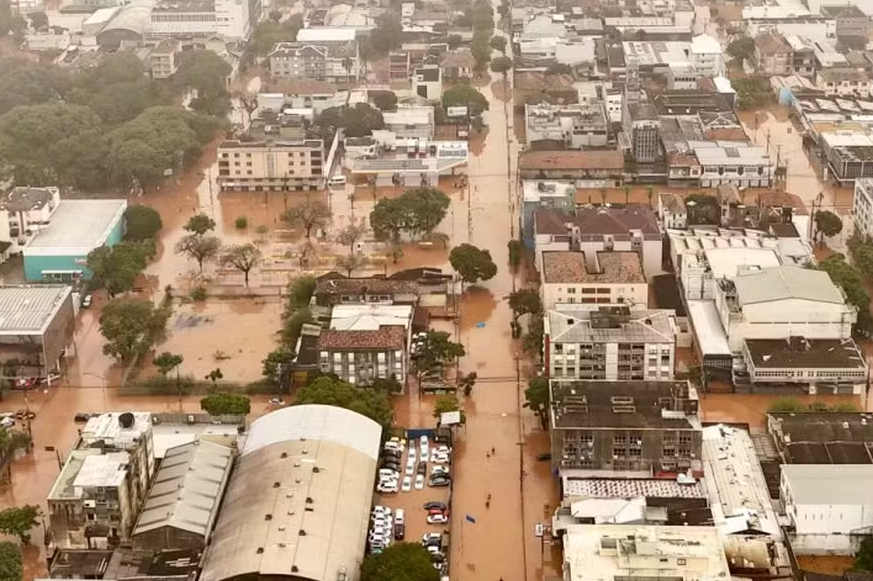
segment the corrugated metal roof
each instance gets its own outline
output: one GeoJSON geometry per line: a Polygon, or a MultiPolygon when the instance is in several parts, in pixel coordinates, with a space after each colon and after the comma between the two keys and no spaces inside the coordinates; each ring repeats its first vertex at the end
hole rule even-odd
{"type": "Polygon", "coordinates": [[[197,441],[168,449],[133,532],[134,536],[165,526],[174,527],[207,537],[215,519],[233,459],[232,452],[229,448],[206,441],[197,441]]]}
{"type": "Polygon", "coordinates": [[[741,275],[735,278],[738,301],[742,305],[783,300],[792,298],[826,303],[845,304],[843,297],[826,272],[793,266],[779,266],[764,269],[760,271],[741,275]]]}
{"type": "Polygon", "coordinates": [[[4,335],[28,333],[39,333],[48,324],[72,291],[72,287],[61,285],[37,285],[39,286],[0,287],[0,335],[4,335]]]}

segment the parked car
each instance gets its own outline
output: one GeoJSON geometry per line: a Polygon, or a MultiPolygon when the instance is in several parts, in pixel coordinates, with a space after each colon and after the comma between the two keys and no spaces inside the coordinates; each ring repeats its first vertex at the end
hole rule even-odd
{"type": "Polygon", "coordinates": [[[423,535],[422,540],[422,544],[426,544],[433,541],[440,542],[442,538],[442,534],[434,532],[428,532],[423,535]]]}
{"type": "Polygon", "coordinates": [[[92,295],[90,294],[85,294],[81,301],[81,307],[84,308],[88,308],[91,306],[92,302],[92,295]]]}
{"type": "Polygon", "coordinates": [[[448,517],[443,514],[433,514],[427,516],[426,520],[428,524],[444,524],[448,523],[448,517]]]}
{"type": "Polygon", "coordinates": [[[549,452],[545,452],[543,453],[538,453],[536,457],[537,461],[550,461],[553,455],[549,452]]]}
{"type": "Polygon", "coordinates": [[[383,458],[393,458],[399,461],[402,457],[402,453],[400,450],[386,449],[388,450],[383,450],[382,455],[383,458]]]}
{"type": "Polygon", "coordinates": [[[410,492],[412,488],[412,481],[410,476],[405,476],[403,479],[401,490],[404,492],[410,492]]]}
{"type": "Polygon", "coordinates": [[[442,474],[447,475],[449,474],[449,469],[447,466],[439,465],[435,465],[432,470],[432,475],[438,475],[442,474]]]}
{"type": "Polygon", "coordinates": [[[424,510],[428,510],[437,509],[443,511],[447,509],[447,504],[443,502],[435,501],[429,501],[423,505],[424,510]]]}
{"type": "Polygon", "coordinates": [[[394,526],[394,539],[398,541],[403,541],[405,537],[405,525],[402,523],[396,523],[394,526]]]}
{"type": "Polygon", "coordinates": [[[380,479],[387,478],[397,478],[398,474],[397,471],[389,468],[383,468],[379,470],[379,475],[380,479]]]}
{"type": "Polygon", "coordinates": [[[416,490],[423,490],[424,488],[424,475],[420,474],[416,475],[415,483],[414,485],[416,490]]]}
{"type": "Polygon", "coordinates": [[[280,405],[280,406],[285,404],[284,400],[280,398],[277,398],[273,397],[275,398],[270,398],[269,403],[272,405],[280,405]]]}
{"type": "Polygon", "coordinates": [[[427,464],[424,462],[418,462],[416,473],[422,475],[426,475],[427,469],[427,464]]]}
{"type": "Polygon", "coordinates": [[[20,420],[29,419],[33,419],[36,417],[36,413],[31,410],[21,409],[15,412],[15,417],[20,420]]]}
{"type": "Polygon", "coordinates": [[[74,419],[75,422],[86,422],[91,418],[92,414],[83,412],[80,412],[75,414],[74,419]]]}
{"type": "Polygon", "coordinates": [[[377,492],[384,493],[398,493],[398,485],[396,481],[389,483],[380,483],[377,487],[377,492]]]}
{"type": "Polygon", "coordinates": [[[450,478],[439,475],[438,474],[436,478],[432,477],[431,478],[428,483],[428,486],[433,487],[448,487],[450,484],[450,478]]]}
{"type": "Polygon", "coordinates": [[[8,429],[15,425],[15,420],[13,416],[5,416],[0,419],[0,427],[8,429]]]}
{"type": "Polygon", "coordinates": [[[436,464],[444,464],[449,463],[449,456],[445,454],[434,454],[431,459],[432,462],[436,464]]]}

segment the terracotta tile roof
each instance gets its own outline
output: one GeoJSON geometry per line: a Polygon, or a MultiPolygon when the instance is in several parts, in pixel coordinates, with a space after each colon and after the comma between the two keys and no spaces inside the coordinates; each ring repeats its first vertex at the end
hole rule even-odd
{"type": "Polygon", "coordinates": [[[571,170],[588,169],[594,170],[598,169],[619,170],[624,168],[624,159],[622,153],[618,151],[530,151],[519,154],[518,165],[518,170],[532,170],[567,169],[571,170]]]}
{"type": "Polygon", "coordinates": [[[675,213],[685,212],[686,208],[683,196],[675,193],[660,193],[659,199],[663,206],[669,211],[675,213]]]}
{"type": "Polygon", "coordinates": [[[688,152],[675,151],[668,154],[668,165],[671,167],[681,166],[685,167],[698,166],[700,165],[694,153],[688,152]]]}
{"type": "Polygon", "coordinates": [[[768,31],[758,36],[755,40],[756,49],[763,54],[773,54],[788,53],[792,52],[791,47],[781,34],[772,31],[768,31]]]}
{"type": "Polygon", "coordinates": [[[704,136],[706,140],[715,141],[733,141],[748,142],[748,137],[745,132],[741,127],[720,127],[706,130],[704,136]]]}
{"type": "Polygon", "coordinates": [[[598,263],[600,268],[600,272],[589,270],[586,264],[585,252],[561,251],[547,252],[542,253],[543,269],[543,280],[547,283],[642,283],[646,282],[639,257],[636,252],[600,252],[596,253],[598,263]]]}
{"type": "Polygon", "coordinates": [[[384,326],[376,330],[322,330],[318,340],[318,349],[346,350],[369,350],[380,349],[401,350],[405,348],[406,331],[401,326],[384,326]]]}
{"type": "Polygon", "coordinates": [[[392,280],[377,278],[342,278],[319,279],[316,284],[315,295],[377,294],[418,294],[418,285],[415,281],[392,280]]]}
{"type": "Polygon", "coordinates": [[[612,235],[618,237],[627,237],[630,230],[638,230],[645,234],[661,236],[655,215],[651,208],[647,205],[641,204],[629,204],[623,207],[584,207],[577,210],[574,223],[578,228],[581,240],[585,240],[593,238],[598,239],[605,235],[612,235]]]}
{"type": "Polygon", "coordinates": [[[565,74],[547,74],[542,72],[530,71],[515,73],[513,87],[516,91],[540,91],[565,89],[573,87],[573,78],[565,74]]]}
{"type": "Polygon", "coordinates": [[[567,224],[573,224],[574,217],[558,211],[550,209],[537,209],[534,214],[535,232],[541,234],[559,235],[563,234],[567,234],[567,224]]]}

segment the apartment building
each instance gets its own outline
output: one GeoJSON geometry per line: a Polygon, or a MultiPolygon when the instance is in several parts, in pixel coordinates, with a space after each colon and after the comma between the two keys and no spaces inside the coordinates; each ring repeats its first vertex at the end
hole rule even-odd
{"type": "Polygon", "coordinates": [[[319,369],[324,373],[334,373],[342,380],[355,385],[368,385],[379,379],[388,379],[393,375],[402,385],[406,382],[407,364],[407,330],[400,326],[381,326],[376,329],[352,330],[323,330],[317,340],[317,348],[319,355],[319,369]]]}
{"type": "Polygon", "coordinates": [[[582,149],[588,147],[605,147],[608,141],[608,125],[603,103],[587,104],[555,105],[544,103],[535,105],[525,105],[526,138],[528,147],[535,149],[539,146],[543,148],[582,149]]]}
{"type": "Polygon", "coordinates": [[[855,179],[852,215],[856,231],[859,235],[873,237],[873,179],[869,178],[855,179]]]}
{"type": "Polygon", "coordinates": [[[692,38],[689,55],[692,65],[697,72],[704,76],[711,77],[716,77],[723,76],[725,72],[725,64],[723,56],[724,51],[718,39],[706,34],[700,34],[692,38]]]}
{"type": "Polygon", "coordinates": [[[551,378],[609,381],[665,381],[674,379],[674,367],[675,339],[677,331],[675,312],[671,310],[633,310],[624,306],[562,305],[549,309],[545,318],[545,366],[551,378]]]}
{"type": "Polygon", "coordinates": [[[319,140],[285,141],[251,141],[229,140],[221,143],[218,150],[218,183],[221,191],[300,191],[317,189],[323,187],[325,177],[323,164],[324,154],[323,142],[319,140]]]}
{"type": "Polygon", "coordinates": [[[815,85],[829,95],[856,97],[866,99],[870,98],[873,83],[867,74],[856,69],[848,67],[844,68],[834,68],[818,70],[815,76],[815,85]]]}
{"type": "Polygon", "coordinates": [[[240,0],[160,0],[151,8],[150,21],[147,36],[151,38],[159,38],[217,34],[229,40],[247,40],[260,13],[260,2],[252,2],[240,0]]]}
{"type": "Polygon", "coordinates": [[[688,225],[688,215],[686,205],[683,197],[677,194],[669,193],[660,193],[658,203],[658,216],[665,229],[686,229],[688,225]]]}
{"type": "Polygon", "coordinates": [[[753,146],[738,142],[697,141],[689,142],[689,146],[694,152],[702,169],[700,177],[700,184],[702,188],[716,187],[723,184],[732,184],[738,187],[772,187],[775,167],[765,147],[753,146]]]}
{"type": "Polygon", "coordinates": [[[181,49],[181,43],[175,39],[165,39],[152,49],[149,55],[148,60],[149,69],[153,79],[167,79],[172,77],[178,69],[178,62],[176,56],[181,49]]]}
{"type": "Polygon", "coordinates": [[[856,4],[846,3],[841,5],[830,5],[821,7],[821,13],[825,16],[835,19],[836,23],[836,37],[839,39],[849,38],[864,39],[865,42],[868,38],[870,26],[870,18],[856,4]]]}
{"type": "Polygon", "coordinates": [[[661,122],[654,105],[648,102],[633,102],[625,96],[622,124],[629,141],[631,154],[638,163],[653,163],[661,157],[661,122]]]}
{"type": "Polygon", "coordinates": [[[288,42],[278,42],[268,56],[271,76],[275,79],[307,79],[331,82],[354,82],[358,77],[361,70],[357,40],[348,40],[342,42],[320,43],[288,42]]]}
{"type": "Polygon", "coordinates": [[[701,461],[702,435],[698,411],[698,393],[688,382],[629,382],[579,381],[552,379],[550,383],[550,431],[553,469],[560,471],[561,477],[609,477],[644,478],[690,471],[699,474],[702,468],[701,461]]]}
{"type": "Polygon", "coordinates": [[[787,75],[793,73],[792,64],[793,52],[791,46],[778,31],[769,30],[755,37],[755,59],[758,73],[769,76],[778,76],[787,75]]]}
{"type": "Polygon", "coordinates": [[[662,263],[663,242],[656,217],[651,207],[645,204],[631,204],[620,207],[582,207],[577,210],[572,224],[573,248],[592,256],[599,251],[634,252],[639,253],[645,277],[650,278],[663,272],[662,263]]]}
{"type": "Polygon", "coordinates": [[[544,251],[541,258],[543,283],[540,290],[545,310],[560,304],[625,304],[631,308],[646,308],[648,300],[648,285],[642,269],[642,264],[638,253],[631,251],[602,251],[589,253],[572,251],[544,251]]]}
{"type": "Polygon", "coordinates": [[[791,47],[792,51],[791,62],[791,69],[793,73],[801,76],[812,77],[816,69],[816,47],[813,41],[805,37],[800,36],[796,34],[786,34],[785,39],[791,47]]]}
{"type": "Polygon", "coordinates": [[[4,260],[10,255],[20,253],[22,248],[32,240],[40,230],[48,226],[51,222],[51,217],[60,205],[59,189],[55,187],[35,187],[21,186],[12,188],[9,192],[0,198],[0,255],[4,260]]]}

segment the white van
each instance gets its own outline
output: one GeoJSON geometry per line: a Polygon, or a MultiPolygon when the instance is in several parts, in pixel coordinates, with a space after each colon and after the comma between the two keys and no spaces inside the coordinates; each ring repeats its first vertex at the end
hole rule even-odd
{"type": "Polygon", "coordinates": [[[345,186],[347,182],[346,176],[342,175],[334,175],[328,179],[328,186],[332,187],[335,186],[345,186]]]}

